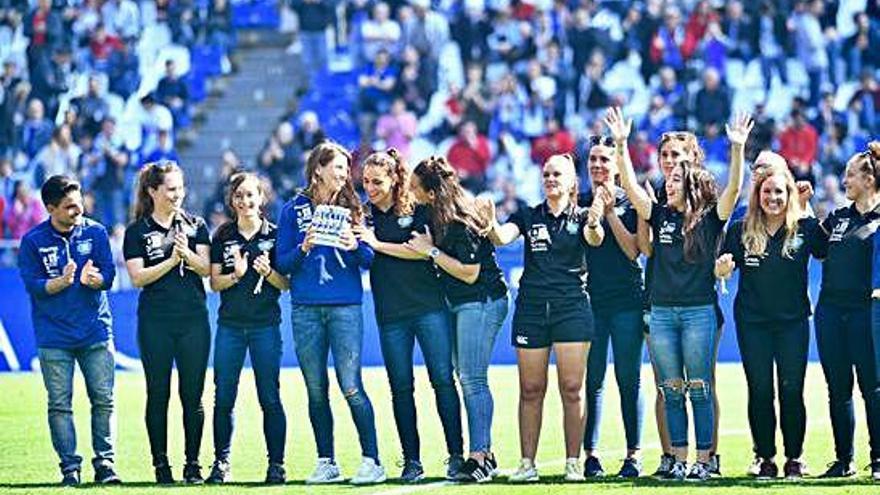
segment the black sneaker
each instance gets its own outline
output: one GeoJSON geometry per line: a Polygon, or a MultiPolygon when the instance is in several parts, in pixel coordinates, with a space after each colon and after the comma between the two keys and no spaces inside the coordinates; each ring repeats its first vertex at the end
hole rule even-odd
{"type": "Polygon", "coordinates": [[[483,466],[476,460],[472,458],[468,458],[464,463],[456,476],[456,481],[465,482],[472,482],[481,483],[491,481],[493,475],[484,462],[483,466]]]}
{"type": "Polygon", "coordinates": [[[783,468],[783,473],[786,480],[801,480],[807,473],[806,463],[798,459],[788,459],[783,468]]]}
{"type": "Polygon", "coordinates": [[[870,467],[873,481],[880,482],[880,459],[875,459],[871,462],[870,467]]]}
{"type": "Polygon", "coordinates": [[[492,476],[496,476],[499,474],[498,463],[494,453],[490,452],[486,453],[484,462],[487,468],[492,476]]]}
{"type": "Polygon", "coordinates": [[[183,472],[183,479],[185,483],[190,484],[201,484],[205,482],[201,474],[201,468],[199,464],[192,462],[185,465],[183,472]]]}
{"type": "Polygon", "coordinates": [[[169,485],[175,483],[172,473],[171,466],[167,464],[155,466],[155,475],[156,483],[162,485],[169,485]]]}
{"type": "Polygon", "coordinates": [[[111,465],[101,464],[95,467],[94,479],[95,483],[109,485],[118,485],[122,483],[121,479],[118,476],[111,465]]]}
{"type": "Polygon", "coordinates": [[[637,478],[641,475],[642,467],[640,460],[631,457],[624,459],[623,464],[617,475],[618,477],[623,478],[637,478]]]}
{"type": "Polygon", "coordinates": [[[706,463],[697,461],[693,464],[688,472],[686,476],[686,481],[703,482],[707,480],[711,477],[711,467],[710,463],[706,463]]]}
{"type": "Polygon", "coordinates": [[[675,456],[671,454],[664,454],[660,456],[660,464],[654,472],[654,476],[661,478],[665,478],[675,463],[675,456]]]}
{"type": "Polygon", "coordinates": [[[584,466],[584,477],[589,478],[604,476],[605,473],[602,466],[600,461],[597,457],[593,456],[589,456],[585,461],[584,466]]]}
{"type": "Polygon", "coordinates": [[[837,478],[850,477],[856,474],[855,466],[851,460],[836,460],[833,462],[828,464],[828,470],[818,477],[822,478],[837,478]]]}
{"type": "Polygon", "coordinates": [[[720,455],[714,453],[710,455],[710,459],[708,464],[709,470],[710,475],[715,476],[720,476],[722,475],[720,467],[721,463],[720,459],[720,455]]]}
{"type": "Polygon", "coordinates": [[[80,475],[80,470],[76,469],[61,474],[64,476],[60,482],[62,486],[78,486],[81,480],[80,475]]]}
{"type": "Polygon", "coordinates": [[[282,464],[272,463],[268,465],[265,481],[266,484],[282,484],[286,483],[286,473],[282,464]]]}
{"type": "Polygon", "coordinates": [[[417,483],[425,478],[425,473],[422,464],[417,460],[408,459],[404,461],[403,469],[400,476],[400,481],[404,483],[417,483]]]}
{"type": "Polygon", "coordinates": [[[204,482],[208,484],[221,484],[230,480],[230,469],[231,467],[228,461],[216,460],[213,464],[209,476],[204,482]]]}
{"type": "Polygon", "coordinates": [[[465,461],[461,455],[451,455],[445,462],[447,466],[446,475],[446,479],[450,481],[455,481],[457,478],[457,476],[463,466],[465,461]]]}
{"type": "Polygon", "coordinates": [[[756,476],[757,479],[762,480],[768,480],[777,478],[779,473],[778,467],[774,461],[768,459],[764,459],[761,463],[758,473],[756,476]]]}

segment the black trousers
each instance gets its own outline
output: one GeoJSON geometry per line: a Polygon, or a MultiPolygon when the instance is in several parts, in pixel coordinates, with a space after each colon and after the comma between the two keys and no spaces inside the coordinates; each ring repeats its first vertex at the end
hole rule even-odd
{"type": "Polygon", "coordinates": [[[775,387],[779,392],[779,421],[782,431],[785,457],[798,458],[802,455],[806,426],[806,413],[804,399],[804,383],[808,359],[809,337],[809,320],[783,321],[764,323],[749,323],[736,318],[737,337],[748,386],[748,417],[756,455],[766,459],[774,457],[777,451],[775,441],[777,419],[775,403],[775,387]],[[776,384],[774,388],[774,364],[776,384]]]}
{"type": "Polygon", "coordinates": [[[201,403],[210,349],[210,327],[207,313],[183,317],[148,314],[138,314],[138,342],[146,379],[147,390],[146,413],[145,418],[154,466],[167,465],[167,418],[172,370],[175,363],[178,370],[178,393],[182,404],[186,462],[198,462],[204,423],[204,411],[201,403]]]}

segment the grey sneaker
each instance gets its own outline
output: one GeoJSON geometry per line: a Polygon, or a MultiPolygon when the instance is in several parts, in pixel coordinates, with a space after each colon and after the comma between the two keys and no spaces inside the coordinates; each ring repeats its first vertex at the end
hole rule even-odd
{"type": "Polygon", "coordinates": [[[453,455],[448,458],[445,463],[447,464],[446,475],[446,480],[451,481],[456,481],[457,477],[463,466],[465,462],[463,457],[460,455],[453,455]]]}
{"type": "Polygon", "coordinates": [[[523,458],[521,461],[519,466],[515,472],[509,476],[508,481],[512,483],[530,483],[539,481],[539,474],[536,466],[532,460],[523,458]]]}
{"type": "Polygon", "coordinates": [[[425,478],[425,473],[421,461],[406,459],[404,463],[402,472],[400,476],[400,481],[406,483],[417,483],[421,481],[425,478]]]}
{"type": "Polygon", "coordinates": [[[384,468],[373,459],[368,457],[363,457],[362,463],[357,472],[350,482],[354,485],[358,485],[377,484],[386,481],[386,474],[384,468]]]}
{"type": "Polygon", "coordinates": [[[661,457],[660,463],[656,471],[654,472],[653,476],[663,478],[665,478],[675,463],[675,457],[669,454],[664,453],[661,457]]]}
{"type": "Polygon", "coordinates": [[[314,471],[305,481],[306,484],[319,484],[338,483],[344,481],[337,464],[331,458],[319,458],[314,471]]]}
{"type": "Polygon", "coordinates": [[[228,461],[220,460],[216,460],[213,464],[209,476],[204,482],[208,484],[221,484],[231,480],[231,476],[230,469],[230,465],[228,461]]]}

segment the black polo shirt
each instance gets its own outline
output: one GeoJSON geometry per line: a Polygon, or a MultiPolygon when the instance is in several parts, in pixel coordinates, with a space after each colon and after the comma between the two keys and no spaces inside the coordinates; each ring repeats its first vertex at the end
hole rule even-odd
{"type": "Polygon", "coordinates": [[[276,256],[277,227],[264,219],[262,226],[249,240],[243,236],[234,222],[226,223],[218,229],[211,243],[211,263],[221,265],[221,274],[226,275],[234,272],[235,251],[248,255],[248,269],[238,283],[220,292],[221,301],[218,319],[220,325],[236,328],[260,328],[281,325],[281,309],[278,301],[281,291],[264,279],[260,294],[254,294],[254,290],[258,283],[260,276],[253,267],[253,261],[265,252],[269,254],[270,263],[274,268],[276,256]]]}
{"type": "MultiPolygon", "coordinates": [[[[376,252],[370,270],[370,279],[377,322],[381,324],[403,320],[443,309],[445,304],[440,282],[431,261],[407,260],[376,252]]],[[[429,217],[427,208],[421,205],[416,206],[412,214],[408,216],[398,216],[392,208],[385,212],[371,204],[368,226],[373,227],[377,239],[383,242],[402,244],[411,239],[413,232],[425,232],[425,226],[429,224],[429,217]]]]}
{"type": "Polygon", "coordinates": [[[861,215],[852,203],[850,206],[837,209],[822,222],[819,234],[819,246],[817,257],[825,257],[822,272],[822,282],[819,299],[823,303],[849,308],[860,308],[870,304],[873,245],[872,236],[880,224],[880,207],[861,215]]]}
{"type": "Polygon", "coordinates": [[[536,206],[519,210],[510,217],[508,221],[516,225],[524,239],[524,270],[520,280],[519,297],[530,301],[541,301],[582,298],[586,295],[587,266],[586,261],[586,243],[582,234],[586,219],[586,212],[572,204],[557,216],[553,215],[547,203],[544,202],[536,206]]]}
{"type": "Polygon", "coordinates": [[[744,220],[735,221],[728,229],[720,254],[731,254],[739,272],[738,288],[734,306],[735,318],[739,321],[754,323],[800,320],[808,318],[811,312],[808,290],[809,279],[808,272],[809,259],[815,247],[818,227],[818,221],[812,217],[799,221],[797,235],[792,241],[792,251],[789,257],[782,257],[782,250],[786,242],[786,231],[782,227],[770,238],[763,256],[746,255],[742,239],[744,220]]]}
{"type": "Polygon", "coordinates": [[[703,248],[699,252],[695,250],[694,259],[686,259],[684,248],[683,224],[684,215],[668,206],[656,203],[652,208],[650,222],[653,234],[653,266],[651,295],[653,304],[660,306],[696,306],[716,303],[714,268],[715,254],[725,222],[719,218],[716,205],[711,205],[694,229],[693,235],[703,248]]]}
{"type": "MultiPolygon", "coordinates": [[[[587,261],[590,268],[588,272],[587,287],[594,310],[605,311],[638,310],[643,309],[645,296],[642,270],[637,258],[632,260],[628,258],[618,243],[607,220],[603,216],[602,225],[605,233],[603,242],[597,247],[587,245],[587,261]]],[[[615,213],[629,232],[635,235],[637,227],[638,216],[628,199],[624,190],[616,187],[615,194],[615,213]]],[[[592,193],[579,197],[579,205],[586,207],[592,204],[592,193]]]]}
{"type": "MultiPolygon", "coordinates": [[[[187,316],[206,314],[207,310],[205,303],[205,290],[202,277],[186,268],[182,277],[176,267],[154,282],[144,287],[139,297],[138,315],[187,316]]],[[[174,243],[174,228],[166,229],[147,216],[132,223],[126,228],[123,246],[123,255],[126,260],[141,258],[146,268],[158,265],[171,256],[174,243]]],[[[188,238],[188,248],[196,252],[196,245],[210,246],[209,234],[204,220],[199,217],[186,215],[182,227],[188,238]]]]}
{"type": "Polygon", "coordinates": [[[507,289],[503,274],[497,262],[494,246],[488,238],[480,236],[459,222],[454,222],[447,227],[446,235],[437,243],[437,247],[446,254],[467,265],[480,264],[480,269],[478,278],[474,284],[468,284],[450,275],[443,270],[438,268],[445,295],[450,305],[455,306],[470,302],[484,302],[499,299],[506,295],[507,289]]]}

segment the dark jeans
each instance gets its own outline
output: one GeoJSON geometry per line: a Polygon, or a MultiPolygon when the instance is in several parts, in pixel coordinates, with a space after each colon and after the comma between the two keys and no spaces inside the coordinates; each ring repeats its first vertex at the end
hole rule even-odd
{"type": "Polygon", "coordinates": [[[282,344],[279,326],[253,328],[234,328],[218,325],[215,341],[214,361],[215,405],[213,419],[215,459],[228,461],[234,424],[234,406],[236,401],[240,376],[246,354],[250,354],[251,363],[255,378],[259,402],[263,413],[263,431],[270,463],[283,464],[286,432],[286,419],[279,391],[280,387],[279,378],[282,344]]]}
{"type": "Polygon", "coordinates": [[[854,368],[865,403],[872,459],[880,458],[880,393],[875,366],[875,358],[870,326],[870,311],[868,306],[857,309],[844,308],[820,302],[816,307],[815,321],[818,349],[829,392],[830,410],[837,460],[852,460],[854,453],[853,441],[855,426],[853,402],[854,368]]]}
{"type": "Polygon", "coordinates": [[[198,462],[204,423],[204,413],[201,400],[203,392],[210,348],[210,327],[207,314],[186,317],[146,316],[140,314],[138,320],[138,341],[147,384],[146,422],[154,466],[167,464],[167,418],[172,370],[175,363],[178,369],[179,397],[182,404],[186,462],[198,462]]]}
{"type": "Polygon", "coordinates": [[[450,455],[463,455],[463,446],[460,399],[453,378],[452,355],[452,329],[448,313],[440,310],[404,320],[380,325],[380,342],[391,389],[394,415],[405,459],[420,460],[420,440],[417,428],[417,417],[414,392],[413,352],[416,339],[421,349],[435,396],[437,408],[444,431],[447,450],[450,455]]]}
{"type": "Polygon", "coordinates": [[[786,458],[793,459],[802,456],[806,422],[806,413],[803,393],[809,346],[809,320],[760,323],[749,323],[737,319],[737,337],[748,386],[748,416],[756,455],[766,459],[774,457],[777,452],[775,440],[777,419],[775,410],[774,369],[775,363],[780,405],[780,421],[786,458]]]}
{"type": "Polygon", "coordinates": [[[361,376],[361,354],[363,334],[362,305],[295,305],[292,309],[292,328],[297,358],[304,377],[307,390],[309,416],[317,445],[318,458],[334,458],[333,418],[329,399],[328,354],[332,350],[337,381],[348,404],[358,432],[363,456],[379,461],[374,412],[370,401],[363,387],[361,376]]]}
{"type": "Polygon", "coordinates": [[[60,460],[60,468],[63,473],[81,469],[82,458],[76,452],[77,444],[72,405],[74,371],[77,362],[82,372],[91,406],[91,436],[94,455],[93,465],[114,465],[114,441],[112,432],[114,424],[114,347],[112,341],[105,341],[83,348],[70,350],[64,349],[38,348],[40,368],[48,398],[48,420],[52,444],[60,460]]]}
{"type": "Polygon", "coordinates": [[[594,305],[595,333],[591,346],[587,366],[586,390],[587,406],[587,419],[584,437],[584,449],[589,451],[598,449],[602,408],[602,401],[607,363],[609,340],[612,348],[615,375],[621,400],[621,409],[628,450],[638,450],[640,446],[644,404],[640,384],[640,375],[644,338],[643,310],[639,309],[615,312],[598,311],[594,305]]]}
{"type": "Polygon", "coordinates": [[[877,372],[877,380],[880,385],[880,300],[872,300],[872,337],[875,360],[875,369],[877,372]]]}

